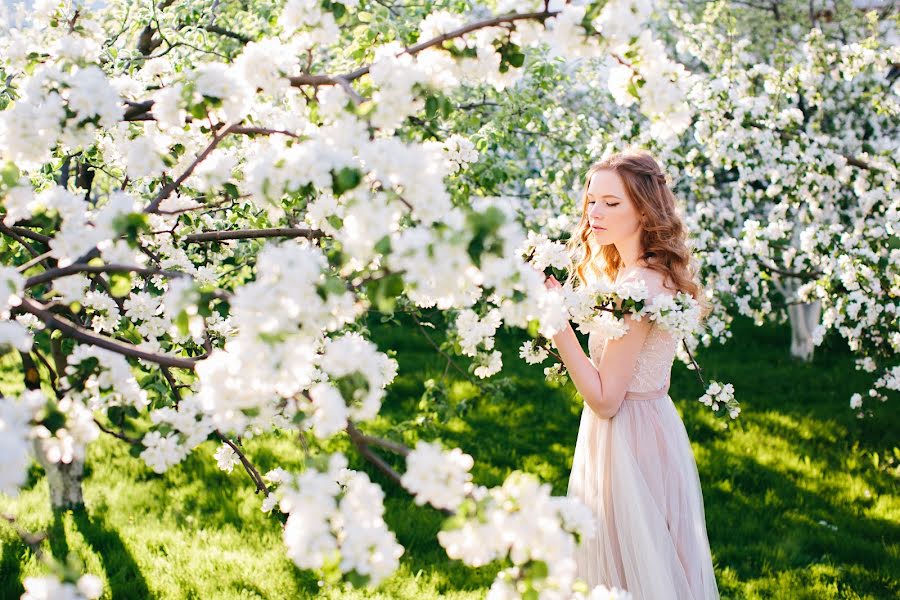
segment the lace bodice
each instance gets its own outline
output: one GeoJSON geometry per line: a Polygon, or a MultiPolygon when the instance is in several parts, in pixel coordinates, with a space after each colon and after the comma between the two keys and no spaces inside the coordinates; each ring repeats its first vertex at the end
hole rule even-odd
{"type": "MultiPolygon", "coordinates": [[[[626,391],[641,392],[654,391],[667,386],[676,353],[678,341],[673,335],[654,322],[651,322],[651,327],[638,356],[632,376],[626,391]]],[[[598,365],[606,340],[597,333],[590,333],[588,340],[589,354],[594,366],[598,365]]],[[[628,273],[619,280],[640,277],[640,269],[628,273]]],[[[651,290],[651,299],[654,294],[655,290],[651,290]]]]}
{"type": "MultiPolygon", "coordinates": [[[[653,323],[638,356],[632,376],[626,391],[644,392],[657,390],[665,386],[669,378],[677,347],[677,340],[667,331],[653,323]]],[[[596,367],[598,364],[606,342],[605,338],[595,333],[590,333],[588,340],[590,358],[596,367]]]]}

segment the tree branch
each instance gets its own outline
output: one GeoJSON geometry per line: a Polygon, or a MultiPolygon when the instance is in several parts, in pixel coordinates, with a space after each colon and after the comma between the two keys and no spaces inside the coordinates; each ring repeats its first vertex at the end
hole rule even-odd
{"type": "Polygon", "coordinates": [[[133,345],[124,343],[110,338],[92,333],[64,318],[54,314],[45,306],[29,298],[23,298],[18,308],[36,316],[48,326],[58,330],[78,341],[112,351],[129,357],[138,358],[162,365],[193,370],[197,362],[197,359],[184,358],[154,353],[140,349],[133,345]]]}
{"type": "Polygon", "coordinates": [[[150,268],[133,265],[112,264],[106,265],[92,265],[80,263],[74,263],[65,267],[51,269],[27,279],[25,285],[26,289],[62,277],[77,273],[107,273],[132,272],[146,276],[159,274],[169,277],[190,277],[190,274],[178,271],[170,271],[154,268],[150,268]]]}
{"type": "Polygon", "coordinates": [[[401,476],[379,456],[373,452],[365,440],[365,436],[356,428],[352,422],[348,420],[346,430],[357,449],[365,458],[392,481],[399,486],[404,489],[401,480],[401,476]]]}
{"type": "Polygon", "coordinates": [[[35,232],[27,228],[18,226],[10,226],[0,223],[0,230],[9,235],[18,234],[18,235],[46,245],[53,239],[49,236],[35,232]]]}
{"type": "MultiPolygon", "coordinates": [[[[520,20],[545,20],[550,17],[557,15],[561,11],[549,11],[545,10],[540,12],[501,15],[480,21],[474,22],[405,49],[398,55],[407,54],[414,55],[430,47],[441,44],[446,41],[480,29],[494,26],[505,23],[510,23],[520,20]]],[[[291,85],[295,87],[306,85],[341,85],[341,80],[351,82],[370,72],[371,65],[367,65],[346,74],[335,76],[324,75],[302,74],[290,78],[291,85]]]]}
{"type": "Polygon", "coordinates": [[[229,230],[219,231],[210,231],[186,235],[183,239],[188,242],[222,241],[229,240],[263,238],[281,237],[292,238],[303,237],[311,239],[318,239],[325,237],[325,233],[319,230],[300,228],[271,228],[269,229],[229,230]]]}
{"type": "Polygon", "coordinates": [[[150,213],[155,212],[158,208],[160,204],[170,196],[172,192],[176,191],[185,180],[191,175],[194,170],[217,146],[231,131],[235,124],[224,127],[219,131],[214,134],[213,138],[207,146],[184,171],[177,179],[165,185],[149,205],[145,208],[144,213],[150,213]]]}

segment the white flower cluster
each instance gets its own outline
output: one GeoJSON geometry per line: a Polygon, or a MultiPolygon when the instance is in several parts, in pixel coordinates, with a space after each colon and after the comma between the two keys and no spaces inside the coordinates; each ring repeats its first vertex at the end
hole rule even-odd
{"type": "Polygon", "coordinates": [[[309,389],[309,401],[301,403],[300,408],[309,415],[304,423],[305,426],[311,428],[316,436],[321,439],[327,438],[346,428],[349,413],[346,401],[339,390],[329,383],[321,382],[309,389]]]}
{"type": "Polygon", "coordinates": [[[67,396],[59,401],[57,408],[65,417],[64,425],[51,432],[45,425],[35,425],[32,431],[32,436],[39,440],[41,451],[47,461],[51,463],[61,463],[68,464],[74,461],[84,461],[86,454],[86,445],[99,436],[100,431],[93,419],[92,413],[79,401],[67,396]]]}
{"type": "Polygon", "coordinates": [[[7,266],[0,266],[0,319],[10,319],[10,308],[20,305],[24,291],[25,278],[13,267],[7,266]]]}
{"type": "Polygon", "coordinates": [[[479,157],[478,153],[475,149],[475,145],[469,140],[461,135],[453,134],[444,141],[444,148],[447,154],[447,159],[449,162],[450,173],[455,173],[466,168],[469,164],[477,161],[479,157]]]}
{"type": "Polygon", "coordinates": [[[645,22],[649,17],[653,8],[653,0],[611,0],[604,5],[600,13],[592,23],[593,27],[598,30],[610,46],[613,51],[623,52],[634,38],[638,37],[645,28],[645,22]]]}
{"type": "MultiPolygon", "coordinates": [[[[885,391],[900,391],[900,366],[894,366],[885,370],[883,374],[877,379],[869,390],[867,395],[873,399],[878,399],[883,402],[887,401],[888,397],[885,391]]],[[[863,398],[861,394],[856,393],[851,396],[850,403],[850,407],[854,409],[860,409],[863,405],[863,398]]],[[[864,416],[862,410],[858,416],[864,416]]]]}
{"type": "Polygon", "coordinates": [[[415,56],[405,52],[402,43],[395,41],[377,47],[375,56],[369,75],[377,88],[373,95],[376,106],[372,118],[374,125],[385,131],[393,131],[410,115],[417,113],[425,106],[424,100],[417,95],[412,87],[426,82],[429,76],[419,65],[419,59],[415,56]]]}
{"type": "Polygon", "coordinates": [[[53,575],[34,577],[26,577],[22,583],[25,591],[20,600],[91,600],[101,597],[103,590],[102,580],[95,575],[85,574],[78,578],[77,582],[73,583],[62,581],[53,575]]]}
{"type": "Polygon", "coordinates": [[[0,349],[8,345],[23,351],[29,351],[33,342],[32,334],[23,324],[13,320],[9,320],[11,315],[10,308],[20,305],[23,297],[25,279],[14,267],[0,266],[0,349]]]}
{"type": "Polygon", "coordinates": [[[581,332],[587,334],[594,333],[605,339],[617,339],[627,332],[627,325],[623,317],[616,316],[615,310],[629,312],[634,320],[641,320],[644,303],[648,295],[646,284],[642,279],[626,279],[612,286],[602,279],[590,285],[583,286],[567,294],[567,300],[569,312],[581,332]]]}
{"type": "Polygon", "coordinates": [[[614,285],[614,293],[621,299],[626,300],[630,299],[636,302],[645,301],[648,297],[648,291],[645,280],[639,279],[630,279],[626,278],[614,285]]]}
{"type": "Polygon", "coordinates": [[[261,507],[262,512],[268,513],[272,511],[275,507],[279,505],[279,499],[275,488],[285,483],[290,483],[292,475],[279,466],[263,475],[263,477],[269,485],[269,494],[263,499],[261,507]]]}
{"type": "MultiPolygon", "coordinates": [[[[259,253],[256,280],[238,289],[231,300],[231,320],[238,333],[227,341],[223,349],[217,348],[195,368],[200,380],[197,396],[203,410],[211,415],[215,427],[240,434],[252,424],[269,427],[279,411],[279,398],[292,398],[315,383],[322,375],[317,366],[318,349],[328,331],[336,330],[355,319],[360,309],[350,292],[330,290],[320,296],[325,258],[319,249],[300,242],[268,245],[259,253]]],[[[377,412],[384,385],[392,381],[395,361],[391,361],[359,340],[328,341],[323,368],[333,379],[362,369],[369,385],[368,390],[358,398],[348,398],[362,404],[353,413],[364,419],[377,412]]]]}
{"type": "Polygon", "coordinates": [[[19,397],[0,396],[0,455],[3,459],[0,463],[0,493],[16,497],[19,488],[25,481],[31,458],[30,444],[32,421],[36,413],[47,401],[43,393],[38,390],[26,391],[19,397]]]}
{"type": "Polygon", "coordinates": [[[595,333],[604,339],[613,340],[620,338],[626,333],[628,328],[624,319],[615,317],[611,312],[602,312],[599,316],[592,320],[589,327],[579,327],[580,330],[586,333],[595,333]]]}
{"type": "Polygon", "coordinates": [[[236,465],[240,464],[240,458],[231,446],[225,443],[223,443],[216,451],[214,455],[219,469],[228,473],[231,473],[236,465]]]}
{"type": "Polygon", "coordinates": [[[91,411],[115,405],[128,405],[143,409],[150,404],[146,390],[141,389],[132,373],[126,358],[122,355],[96,346],[78,345],[67,358],[66,377],[61,378],[62,385],[70,385],[68,379],[77,373],[81,362],[94,358],[100,363],[97,372],[91,373],[83,383],[81,391],[72,391],[70,395],[81,399],[91,411]]]}
{"type": "Polygon", "coordinates": [[[474,374],[482,379],[495,374],[502,368],[502,356],[499,351],[493,350],[495,343],[494,335],[501,322],[501,312],[496,309],[491,309],[481,318],[472,309],[464,309],[458,314],[455,326],[463,354],[475,358],[477,366],[474,374]]]}
{"type": "MultiPolygon", "coordinates": [[[[0,319],[0,353],[4,352],[6,348],[14,348],[22,352],[27,352],[31,350],[33,343],[33,335],[25,323],[28,318],[24,315],[20,315],[14,320],[4,321],[0,319]]],[[[39,324],[29,324],[37,328],[42,328],[42,322],[39,324]]]]}
{"type": "Polygon", "coordinates": [[[59,144],[72,148],[91,144],[98,128],[113,127],[122,116],[123,112],[118,94],[99,67],[92,65],[64,70],[54,64],[44,64],[36,68],[29,78],[18,86],[19,97],[12,107],[0,113],[0,157],[28,167],[35,167],[50,160],[52,149],[59,144]]]}
{"type": "Polygon", "coordinates": [[[420,505],[428,503],[437,508],[455,511],[463,500],[473,489],[472,479],[470,471],[474,463],[472,457],[458,448],[445,452],[438,444],[420,441],[406,458],[407,469],[401,479],[402,485],[414,495],[416,504],[420,505]]]}
{"type": "Polygon", "coordinates": [[[568,269],[570,265],[570,259],[566,248],[564,244],[550,239],[547,235],[533,231],[529,231],[525,242],[517,251],[523,256],[532,255],[530,262],[536,270],[543,272],[548,267],[559,269],[568,269]]]}
{"type": "MultiPolygon", "coordinates": [[[[385,387],[391,383],[396,375],[398,366],[397,361],[378,351],[377,346],[357,333],[352,332],[327,340],[320,361],[321,369],[328,375],[330,380],[339,384],[353,381],[353,375],[362,376],[362,382],[349,384],[349,388],[345,387],[342,392],[351,396],[343,398],[349,408],[349,416],[357,421],[373,419],[380,409],[385,387]]],[[[326,418],[321,418],[319,423],[329,420],[339,422],[341,418],[331,415],[326,418]]],[[[332,402],[331,410],[340,411],[332,402]]]]}
{"type": "Polygon", "coordinates": [[[655,38],[646,23],[654,7],[654,0],[613,0],[606,3],[598,17],[591,23],[601,34],[611,50],[621,56],[630,50],[639,57],[629,66],[610,59],[608,83],[609,90],[616,102],[626,107],[640,100],[640,108],[652,121],[650,135],[663,139],[672,139],[685,130],[690,123],[691,113],[686,102],[686,96],[690,81],[689,75],[682,65],[669,59],[663,44],[655,38]]]}
{"type": "Polygon", "coordinates": [[[539,346],[536,346],[533,340],[527,340],[521,345],[519,356],[525,360],[529,364],[539,364],[545,360],[549,355],[547,349],[539,346]]]}
{"type": "Polygon", "coordinates": [[[144,261],[133,252],[123,249],[121,243],[115,243],[111,240],[116,234],[115,224],[117,219],[132,213],[141,213],[141,202],[129,193],[119,191],[109,194],[101,205],[93,210],[85,210],[85,203],[63,187],[58,186],[44,191],[39,196],[42,206],[55,209],[63,218],[60,229],[49,243],[51,254],[57,260],[60,267],[68,266],[94,247],[100,248],[101,254],[108,262],[115,258],[128,258],[127,263],[140,265],[144,261]]]}
{"type": "Polygon", "coordinates": [[[148,466],[158,473],[163,473],[171,466],[184,460],[194,448],[205,441],[214,428],[210,416],[204,413],[196,397],[192,395],[185,395],[176,407],[164,407],[151,411],[150,417],[156,428],[145,434],[141,441],[145,449],[139,454],[148,466]]]}
{"type": "Polygon", "coordinates": [[[558,362],[550,366],[544,368],[544,374],[545,378],[548,382],[563,385],[568,381],[568,375],[562,362],[558,362]]]}
{"type": "Polygon", "coordinates": [[[731,419],[736,419],[741,411],[739,404],[734,397],[734,388],[732,384],[725,384],[715,381],[711,381],[704,395],[699,398],[700,402],[709,407],[717,413],[722,409],[726,412],[731,419]]]}
{"type": "Polygon", "coordinates": [[[288,555],[300,568],[318,570],[336,561],[342,573],[355,573],[367,579],[368,584],[375,586],[397,569],[403,550],[383,520],[383,491],[363,473],[347,469],[347,460],[341,453],[330,455],[328,470],[323,472],[309,468],[278,489],[279,509],[289,516],[284,528],[284,538],[288,555]]]}
{"type": "Polygon", "coordinates": [[[475,567],[508,557],[514,567],[500,572],[488,596],[500,598],[518,598],[515,582],[524,577],[532,577],[530,584],[545,598],[570,598],[575,580],[575,546],[579,539],[591,538],[596,534],[592,512],[576,498],[551,496],[549,484],[541,484],[533,475],[517,472],[510,475],[502,486],[488,490],[482,487],[476,488],[469,506],[451,522],[451,528],[438,532],[438,540],[451,558],[462,560],[467,565],[475,567]],[[547,570],[537,575],[529,575],[529,567],[537,562],[545,563],[547,570]]]}
{"type": "MultiPolygon", "coordinates": [[[[318,43],[325,44],[333,42],[338,36],[339,31],[333,15],[330,11],[323,10],[321,3],[314,0],[289,0],[285,5],[278,20],[279,24],[283,27],[286,34],[293,34],[298,31],[302,31],[309,36],[310,43],[318,43]]],[[[345,0],[340,3],[349,8],[357,6],[357,0],[345,0]]]]}
{"type": "Polygon", "coordinates": [[[450,32],[466,24],[462,15],[445,10],[438,10],[430,13],[419,23],[420,39],[425,40],[431,39],[450,32]]]}
{"type": "Polygon", "coordinates": [[[688,294],[680,291],[673,295],[665,293],[661,293],[654,297],[651,304],[644,308],[643,314],[649,316],[650,320],[655,321],[662,327],[671,333],[677,340],[694,335],[700,323],[700,307],[698,302],[688,294]]]}

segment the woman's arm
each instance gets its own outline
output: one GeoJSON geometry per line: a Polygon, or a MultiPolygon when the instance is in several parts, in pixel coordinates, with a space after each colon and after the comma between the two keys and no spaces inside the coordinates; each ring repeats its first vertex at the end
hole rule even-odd
{"type": "Polygon", "coordinates": [[[632,377],[639,353],[649,332],[650,326],[648,319],[635,321],[626,315],[625,320],[629,330],[620,338],[607,341],[597,368],[583,350],[570,324],[562,331],[553,337],[553,341],[576,388],[587,404],[600,418],[610,418],[617,413],[624,399],[627,389],[632,377]]]}
{"type": "MultiPolygon", "coordinates": [[[[627,314],[624,318],[628,329],[622,337],[607,341],[597,367],[593,363],[583,350],[570,323],[553,337],[553,341],[576,389],[591,409],[601,418],[611,418],[617,413],[623,401],[634,371],[638,356],[652,325],[647,318],[636,321],[627,314]]],[[[549,288],[560,286],[559,282],[551,277],[547,282],[549,288]]]]}
{"type": "Polygon", "coordinates": [[[603,390],[602,381],[597,370],[589,358],[584,352],[570,323],[566,323],[565,329],[553,336],[553,343],[556,347],[570,377],[578,392],[589,406],[597,412],[596,407],[602,406],[603,390]]]}

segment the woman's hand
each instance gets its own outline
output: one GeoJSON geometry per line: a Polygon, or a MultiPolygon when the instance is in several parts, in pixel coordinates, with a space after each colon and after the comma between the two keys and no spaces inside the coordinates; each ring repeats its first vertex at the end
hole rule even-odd
{"type": "Polygon", "coordinates": [[[544,284],[547,289],[562,288],[562,284],[552,275],[549,276],[544,279],[544,284]]]}

